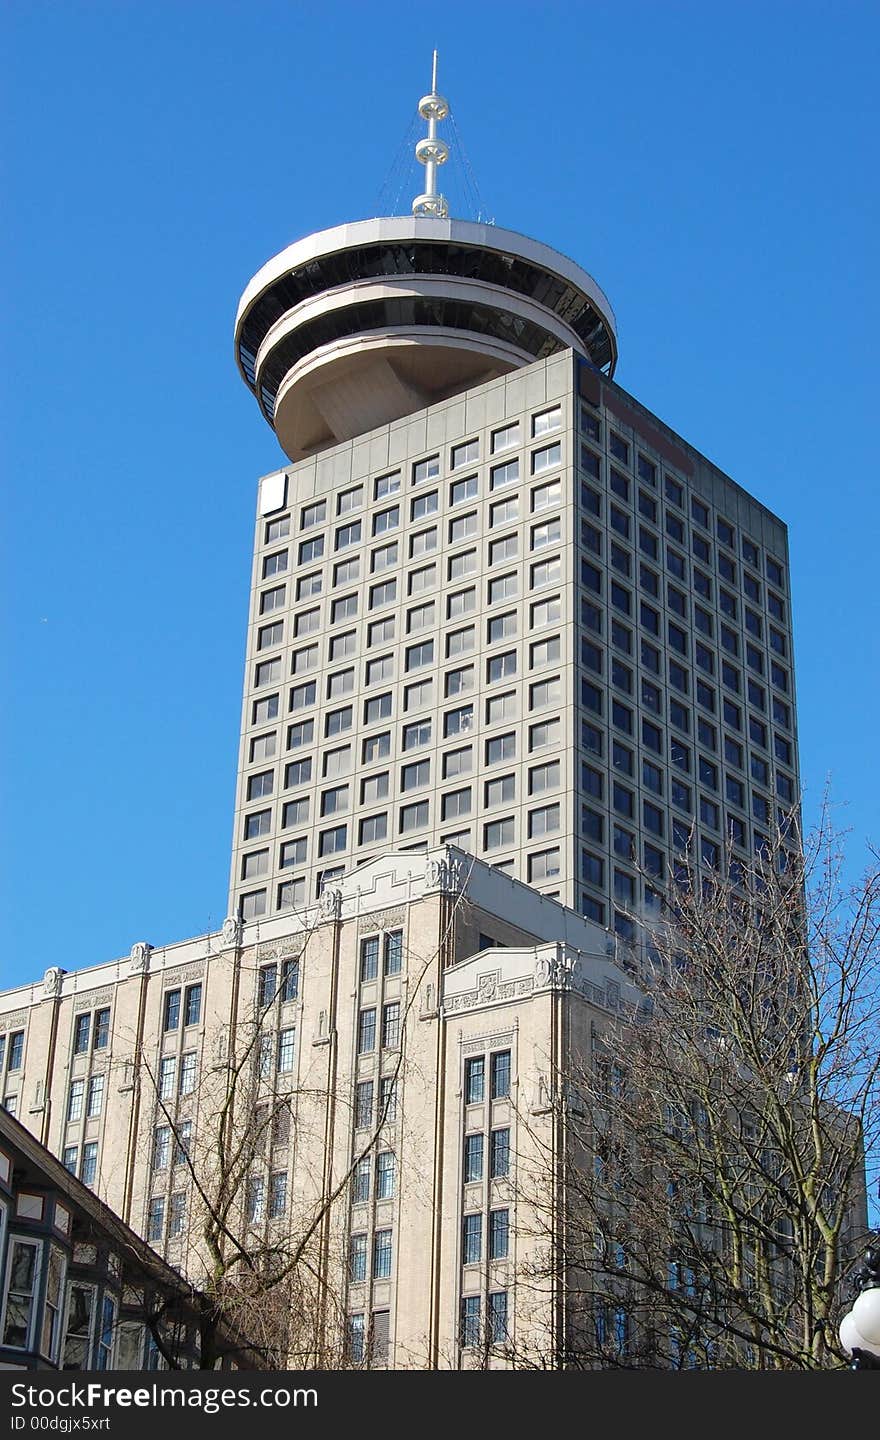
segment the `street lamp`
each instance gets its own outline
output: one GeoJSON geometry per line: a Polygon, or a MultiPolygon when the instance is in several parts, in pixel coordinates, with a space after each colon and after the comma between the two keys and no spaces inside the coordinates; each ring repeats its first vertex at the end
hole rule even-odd
{"type": "Polygon", "coordinates": [[[851,1357],[850,1369],[880,1369],[880,1240],[866,1250],[863,1262],[852,1278],[859,1292],[851,1310],[844,1315],[839,1328],[839,1336],[842,1347],[851,1357]]]}

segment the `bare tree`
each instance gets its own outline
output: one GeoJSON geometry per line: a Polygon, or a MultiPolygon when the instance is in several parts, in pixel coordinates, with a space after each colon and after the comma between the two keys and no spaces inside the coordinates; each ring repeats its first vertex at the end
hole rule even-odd
{"type": "Polygon", "coordinates": [[[567,1072],[556,1077],[555,1123],[562,1156],[563,1220],[532,1185],[543,1254],[522,1283],[556,1285],[564,1296],[565,1323],[555,1354],[518,1358],[520,1363],[597,1367],[751,1368],[812,1369],[843,1364],[836,1333],[847,1275],[866,1229],[865,1185],[876,1183],[880,1134],[880,870],[876,862],[857,884],[845,883],[842,851],[825,810],[821,825],[801,847],[789,822],[751,864],[730,861],[726,877],[682,859],[668,886],[662,921],[653,927],[639,963],[643,1002],[597,1026],[589,1053],[572,1053],[567,1072]]]}
{"type": "MultiPolygon", "coordinates": [[[[364,1357],[353,1356],[349,1343],[347,1309],[348,1213],[354,1178],[379,1141],[388,1149],[396,1097],[404,1074],[407,1025],[427,974],[448,942],[456,909],[466,901],[457,897],[437,946],[427,956],[404,952],[401,967],[407,978],[406,999],[401,1008],[399,1047],[368,1130],[353,1145],[355,1094],[328,1075],[307,1074],[295,1084],[287,1080],[280,1047],[287,1043],[283,1006],[296,997],[300,963],[307,966],[314,927],[304,929],[299,957],[280,958],[274,965],[259,964],[253,978],[254,1004],[240,1003],[236,1023],[222,1033],[206,1034],[198,1087],[183,1112],[175,1099],[162,1097],[159,1078],[144,1055],[143,1070],[154,1101],[156,1121],[163,1126],[189,1181],[182,1266],[196,1287],[200,1316],[199,1365],[213,1369],[232,1342],[248,1351],[254,1363],[277,1368],[341,1369],[370,1362],[369,1335],[364,1357]],[[273,1170],[272,1155],[281,1149],[295,1153],[295,1167],[273,1170]],[[338,1111],[339,1147],[327,1116],[338,1111]]],[[[147,1317],[158,1348],[171,1368],[177,1365],[175,1348],[163,1342],[162,1315],[147,1317]]],[[[336,1017],[326,1017],[328,1038],[336,1017]]]]}
{"type": "MultiPolygon", "coordinates": [[[[243,1336],[255,1363],[284,1367],[289,1352],[307,1344],[299,1326],[312,1313],[304,1291],[309,1267],[310,1229],[293,1231],[284,1194],[285,1224],[278,1224],[273,1207],[271,1158],[273,1146],[287,1150],[300,1095],[276,1082],[277,1047],[282,1044],[276,1023],[282,994],[295,995],[297,972],[275,966],[268,986],[255,976],[254,1003],[242,1002],[234,1025],[205,1032],[198,1081],[183,1105],[176,1096],[163,1094],[160,1080],[146,1054],[141,1064],[154,1105],[155,1143],[164,1149],[152,1162],[167,1168],[169,1146],[173,1153],[170,1163],[184,1179],[177,1182],[185,1215],[175,1257],[197,1288],[199,1308],[199,1367],[212,1368],[224,1358],[224,1333],[243,1336]]],[[[177,1368],[174,1351],[163,1344],[161,1314],[148,1318],[156,1343],[170,1368],[177,1368]]],[[[243,964],[236,959],[237,983],[241,984],[243,964]]],[[[313,1345],[314,1326],[306,1325],[313,1345]]]]}

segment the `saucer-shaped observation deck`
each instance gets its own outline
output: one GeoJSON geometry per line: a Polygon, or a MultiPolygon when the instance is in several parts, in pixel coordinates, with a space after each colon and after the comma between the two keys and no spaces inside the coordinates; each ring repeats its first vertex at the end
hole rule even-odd
{"type": "Polygon", "coordinates": [[[358,222],[313,234],[284,249],[257,273],[243,294],[236,317],[235,340],[237,364],[288,457],[294,461],[571,346],[609,376],[618,358],[614,315],[606,296],[585,270],[544,244],[494,226],[420,214],[358,222]]]}

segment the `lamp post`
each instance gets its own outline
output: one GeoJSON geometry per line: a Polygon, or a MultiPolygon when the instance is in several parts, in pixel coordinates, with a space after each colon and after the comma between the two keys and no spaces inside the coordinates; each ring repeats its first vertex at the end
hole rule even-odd
{"type": "Polygon", "coordinates": [[[880,1369],[880,1235],[866,1250],[863,1262],[852,1278],[859,1292],[850,1311],[844,1315],[839,1328],[839,1336],[842,1347],[851,1357],[850,1369],[880,1369]]]}

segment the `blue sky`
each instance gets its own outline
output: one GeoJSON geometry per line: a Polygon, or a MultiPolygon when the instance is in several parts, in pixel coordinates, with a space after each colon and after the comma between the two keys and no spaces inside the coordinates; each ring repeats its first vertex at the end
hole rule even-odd
{"type": "MultiPolygon", "coordinates": [[[[421,176],[401,150],[429,76],[432,45],[486,215],[568,252],[598,279],[617,311],[622,384],[790,524],[802,767],[808,816],[830,775],[857,869],[870,839],[878,840],[877,485],[873,417],[877,409],[877,60],[880,11],[874,3],[493,3],[428,7],[177,0],[104,3],[8,0],[3,12],[5,181],[10,215],[0,247],[6,349],[1,396],[6,497],[0,568],[3,590],[1,985],[122,955],[140,938],[159,944],[219,926],[225,912],[256,477],[281,463],[280,450],[233,366],[232,327],[239,292],[267,257],[309,231],[407,206],[421,176]]],[[[456,150],[442,177],[456,213],[467,213],[463,162],[456,150]]]]}

